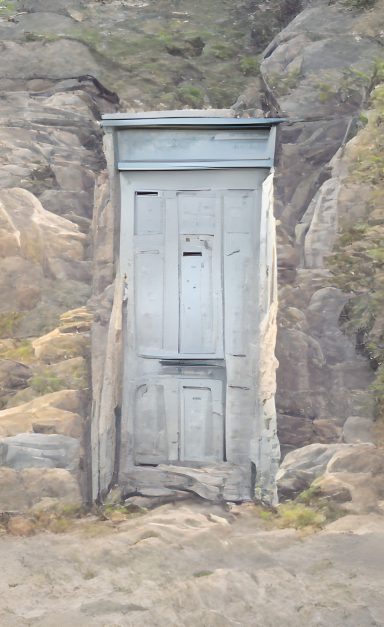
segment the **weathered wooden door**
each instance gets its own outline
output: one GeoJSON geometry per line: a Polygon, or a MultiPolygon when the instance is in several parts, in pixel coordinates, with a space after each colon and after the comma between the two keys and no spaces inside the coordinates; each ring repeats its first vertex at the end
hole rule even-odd
{"type": "Polygon", "coordinates": [[[133,421],[131,433],[133,437],[132,458],[135,465],[157,465],[162,463],[201,464],[226,461],[227,452],[238,442],[247,443],[247,422],[241,415],[241,423],[226,422],[226,407],[229,401],[225,378],[232,377],[230,408],[232,413],[241,412],[244,401],[248,412],[251,400],[249,375],[242,374],[243,363],[249,364],[249,340],[256,326],[257,248],[255,241],[258,230],[260,195],[255,186],[236,188],[237,173],[218,173],[221,183],[233,181],[231,188],[204,186],[210,173],[160,174],[135,175],[126,193],[133,208],[132,232],[133,254],[130,264],[134,279],[130,324],[132,332],[130,350],[132,367],[138,371],[129,377],[129,395],[133,421]],[[183,181],[193,180],[192,188],[169,189],[167,184],[178,177],[183,181]],[[229,427],[234,440],[226,443],[229,427]],[[206,372],[210,364],[214,364],[208,377],[206,372]],[[203,184],[199,190],[198,181],[201,176],[203,184]]]}

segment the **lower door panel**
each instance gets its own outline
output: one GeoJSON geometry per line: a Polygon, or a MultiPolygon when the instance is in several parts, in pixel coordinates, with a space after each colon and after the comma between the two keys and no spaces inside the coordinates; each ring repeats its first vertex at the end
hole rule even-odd
{"type": "Polygon", "coordinates": [[[218,462],[225,460],[225,440],[224,415],[223,382],[219,380],[190,378],[157,377],[145,383],[138,384],[135,389],[134,432],[134,460],[136,465],[155,465],[163,463],[191,462],[195,463],[218,462]]]}

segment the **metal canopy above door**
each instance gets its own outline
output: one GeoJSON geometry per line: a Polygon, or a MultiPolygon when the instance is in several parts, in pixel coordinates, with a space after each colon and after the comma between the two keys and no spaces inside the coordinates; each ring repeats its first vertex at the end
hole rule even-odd
{"type": "Polygon", "coordinates": [[[192,110],[188,116],[180,117],[180,112],[172,117],[145,117],[135,116],[122,118],[120,114],[104,115],[101,124],[116,133],[115,144],[118,170],[183,170],[252,167],[273,167],[276,125],[282,120],[275,118],[250,118],[194,117],[192,110]]]}

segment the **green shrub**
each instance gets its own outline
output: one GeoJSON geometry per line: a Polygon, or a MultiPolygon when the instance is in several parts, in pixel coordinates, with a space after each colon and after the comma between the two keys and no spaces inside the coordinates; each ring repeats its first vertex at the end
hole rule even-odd
{"type": "Polygon", "coordinates": [[[246,56],[248,57],[243,57],[240,61],[240,68],[242,73],[246,76],[258,75],[260,72],[260,60],[256,57],[250,57],[246,56]]]}
{"type": "Polygon", "coordinates": [[[26,364],[31,363],[34,359],[34,351],[30,340],[26,339],[22,339],[24,340],[19,340],[13,348],[10,348],[0,352],[0,357],[5,359],[9,359],[15,361],[19,361],[26,364]]]}
{"type": "Polygon", "coordinates": [[[37,373],[29,380],[29,384],[32,389],[40,395],[42,395],[58,391],[66,388],[66,384],[62,379],[55,375],[49,372],[49,370],[44,370],[43,372],[37,373]]]}
{"type": "Polygon", "coordinates": [[[291,527],[297,529],[302,529],[306,527],[321,528],[327,519],[324,514],[303,504],[294,502],[286,503],[279,506],[278,510],[280,521],[279,527],[291,527]]]}
{"type": "Polygon", "coordinates": [[[204,101],[204,94],[200,88],[192,85],[184,85],[179,87],[177,91],[177,96],[181,104],[195,108],[203,107],[204,101]]]}
{"type": "Polygon", "coordinates": [[[4,0],[0,0],[0,17],[9,17],[12,15],[16,12],[16,3],[11,1],[4,0]]]}
{"type": "Polygon", "coordinates": [[[224,42],[218,42],[213,44],[212,44],[210,48],[210,52],[218,59],[223,60],[227,60],[232,58],[236,56],[236,48],[232,45],[228,43],[224,42]]]}
{"type": "Polygon", "coordinates": [[[11,337],[16,331],[18,325],[23,316],[22,312],[13,311],[2,313],[0,315],[0,337],[4,338],[11,337]]]}
{"type": "Polygon", "coordinates": [[[207,570],[203,570],[201,571],[200,571],[193,573],[193,576],[197,578],[208,576],[213,574],[213,571],[207,570]]]}

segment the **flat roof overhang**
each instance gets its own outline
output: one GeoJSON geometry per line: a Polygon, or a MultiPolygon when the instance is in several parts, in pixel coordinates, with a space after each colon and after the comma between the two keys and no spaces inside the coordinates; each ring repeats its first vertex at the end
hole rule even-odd
{"type": "Polygon", "coordinates": [[[104,127],[112,127],[121,129],[125,129],[134,127],[139,128],[180,128],[197,127],[202,128],[207,127],[216,128],[220,127],[233,128],[269,128],[285,121],[285,118],[237,118],[231,116],[232,110],[214,110],[214,113],[209,110],[182,110],[178,111],[158,111],[138,113],[125,113],[103,114],[101,124],[104,127]]]}

